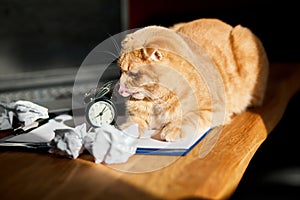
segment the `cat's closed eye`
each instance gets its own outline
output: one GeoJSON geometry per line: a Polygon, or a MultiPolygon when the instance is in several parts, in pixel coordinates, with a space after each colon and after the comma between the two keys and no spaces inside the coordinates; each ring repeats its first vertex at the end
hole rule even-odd
{"type": "Polygon", "coordinates": [[[134,79],[138,79],[140,77],[140,73],[139,72],[135,72],[129,71],[128,74],[128,76],[134,79]]]}

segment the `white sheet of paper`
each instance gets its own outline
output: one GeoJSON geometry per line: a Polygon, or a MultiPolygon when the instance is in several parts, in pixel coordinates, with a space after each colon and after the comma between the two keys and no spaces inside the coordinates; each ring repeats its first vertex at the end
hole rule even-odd
{"type": "Polygon", "coordinates": [[[63,122],[73,119],[72,118],[72,116],[63,114],[65,115],[60,115],[57,117],[53,119],[50,119],[49,122],[33,130],[28,133],[21,134],[10,138],[5,141],[22,142],[47,142],[51,141],[54,137],[55,135],[54,130],[57,129],[71,128],[63,122]]]}
{"type": "MultiPolygon", "coordinates": [[[[9,139],[7,141],[26,142],[48,142],[55,137],[54,130],[57,129],[63,129],[71,127],[63,123],[68,120],[72,120],[72,116],[68,115],[61,115],[53,119],[49,120],[49,122],[39,127],[28,133],[16,136],[9,139]]],[[[170,142],[166,142],[157,140],[150,138],[153,131],[148,131],[148,134],[144,135],[142,138],[138,139],[137,148],[154,148],[158,149],[162,148],[167,149],[187,149],[202,137],[209,129],[201,133],[194,135],[191,134],[184,138],[177,141],[170,142]]],[[[132,132],[129,134],[137,135],[137,133],[133,133],[138,129],[133,126],[126,131],[132,132]]]]}

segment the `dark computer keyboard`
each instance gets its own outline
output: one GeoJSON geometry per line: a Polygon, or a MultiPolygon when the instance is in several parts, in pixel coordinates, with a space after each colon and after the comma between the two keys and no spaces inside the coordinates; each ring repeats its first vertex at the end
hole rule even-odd
{"type": "Polygon", "coordinates": [[[97,66],[91,66],[81,69],[79,77],[76,69],[52,69],[40,71],[6,75],[0,74],[0,102],[5,103],[14,102],[20,100],[26,100],[45,106],[52,110],[63,109],[72,109],[74,97],[78,106],[84,106],[83,104],[84,94],[93,88],[97,87],[97,85],[119,76],[119,70],[114,66],[105,70],[100,81],[99,74],[99,68],[102,69],[101,66],[95,65],[97,66]]]}
{"type": "Polygon", "coordinates": [[[72,95],[72,87],[68,86],[58,86],[56,87],[39,88],[35,89],[26,89],[17,91],[13,91],[3,92],[0,95],[0,102],[5,102],[7,103],[19,100],[26,100],[36,102],[41,102],[55,100],[53,99],[70,98],[72,95]]]}
{"type": "Polygon", "coordinates": [[[48,108],[52,111],[65,109],[63,110],[72,109],[72,97],[76,94],[76,99],[83,102],[84,94],[93,87],[88,84],[84,84],[80,87],[76,87],[76,89],[73,88],[73,85],[57,86],[46,87],[26,89],[21,90],[1,92],[0,95],[0,102],[7,103],[14,102],[20,100],[26,100],[44,106],[48,108]]]}

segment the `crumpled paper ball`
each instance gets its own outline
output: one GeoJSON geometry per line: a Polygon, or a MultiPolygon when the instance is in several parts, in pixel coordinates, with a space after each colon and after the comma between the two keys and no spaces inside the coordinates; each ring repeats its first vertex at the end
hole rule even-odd
{"type": "Polygon", "coordinates": [[[88,150],[94,156],[96,164],[103,162],[107,164],[120,163],[128,162],[127,161],[131,156],[135,154],[137,147],[138,129],[138,125],[133,125],[125,130],[121,131],[110,125],[104,125],[100,128],[95,129],[96,134],[93,143],[88,150]]]}
{"type": "Polygon", "coordinates": [[[48,111],[48,109],[42,106],[36,104],[32,102],[23,100],[19,100],[19,101],[8,103],[1,103],[0,101],[0,130],[12,129],[15,122],[13,121],[14,117],[16,118],[18,122],[17,123],[21,122],[24,126],[28,126],[34,122],[38,119],[45,119],[49,118],[48,111]]]}
{"type": "Polygon", "coordinates": [[[55,137],[50,141],[51,148],[48,152],[53,153],[59,155],[66,156],[74,159],[76,158],[83,152],[84,148],[83,144],[84,138],[86,135],[86,124],[81,124],[83,125],[77,126],[74,128],[62,129],[58,129],[54,130],[55,134],[55,137]]]}
{"type": "Polygon", "coordinates": [[[130,157],[135,154],[137,148],[138,134],[138,125],[133,125],[122,131],[118,129],[111,125],[104,125],[99,128],[92,128],[87,131],[86,128],[86,124],[81,124],[81,125],[68,129],[55,129],[55,137],[50,141],[51,148],[49,152],[55,154],[64,156],[75,159],[86,149],[94,157],[95,163],[102,163],[111,164],[122,163],[127,162],[130,157]]]}

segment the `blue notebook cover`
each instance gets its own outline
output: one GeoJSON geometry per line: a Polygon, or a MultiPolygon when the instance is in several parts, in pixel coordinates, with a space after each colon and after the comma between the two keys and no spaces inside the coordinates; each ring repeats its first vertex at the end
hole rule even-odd
{"type": "Polygon", "coordinates": [[[173,142],[169,142],[155,141],[154,139],[148,138],[142,138],[138,145],[138,147],[136,151],[136,154],[150,155],[160,155],[179,156],[183,156],[187,155],[201,140],[213,129],[208,129],[208,130],[198,134],[197,136],[191,136],[184,139],[186,140],[181,140],[173,142]]]}

